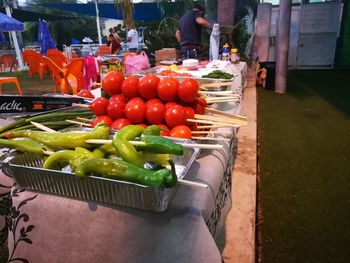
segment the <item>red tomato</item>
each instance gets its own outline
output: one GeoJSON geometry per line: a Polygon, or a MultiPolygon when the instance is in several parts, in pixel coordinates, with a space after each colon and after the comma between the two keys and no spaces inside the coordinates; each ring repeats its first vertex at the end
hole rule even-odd
{"type": "Polygon", "coordinates": [[[109,72],[103,77],[102,82],[102,90],[104,90],[106,94],[112,95],[117,94],[121,92],[121,87],[124,80],[124,76],[120,73],[115,71],[110,71],[112,72],[109,72]]]}
{"type": "Polygon", "coordinates": [[[184,138],[191,139],[191,130],[188,126],[184,125],[179,125],[172,128],[169,134],[171,137],[184,138]]]}
{"type": "Polygon", "coordinates": [[[165,101],[176,101],[177,95],[177,91],[179,84],[179,82],[175,79],[171,77],[167,77],[162,79],[161,79],[157,87],[157,89],[158,97],[165,101]]]}
{"type": "Polygon", "coordinates": [[[204,98],[201,97],[197,97],[195,101],[192,105],[192,107],[198,115],[199,114],[204,114],[205,111],[205,107],[207,106],[207,104],[204,98]]]}
{"type": "Polygon", "coordinates": [[[134,98],[127,102],[127,103],[125,107],[125,114],[128,120],[132,123],[141,123],[144,121],[145,113],[145,105],[144,101],[140,98],[134,98]]]}
{"type": "Polygon", "coordinates": [[[89,107],[97,117],[98,116],[106,115],[107,113],[106,109],[109,103],[109,102],[106,98],[102,97],[99,97],[92,102],[89,107]]]}
{"type": "Polygon", "coordinates": [[[125,105],[127,101],[124,95],[122,94],[116,94],[112,96],[109,98],[110,103],[111,102],[114,101],[114,102],[118,101],[124,103],[125,105]]]}
{"type": "Polygon", "coordinates": [[[124,102],[120,101],[112,101],[114,100],[110,101],[107,107],[107,112],[108,116],[109,116],[114,120],[124,117],[124,113],[125,105],[126,105],[124,102]]]}
{"type": "Polygon", "coordinates": [[[180,105],[174,105],[166,110],[165,113],[165,118],[166,124],[170,127],[174,127],[178,125],[182,125],[186,123],[186,117],[187,119],[186,110],[180,105]]]}
{"type": "Polygon", "coordinates": [[[196,80],[192,79],[184,79],[180,84],[177,91],[177,94],[180,100],[187,103],[191,103],[195,101],[198,94],[199,86],[198,82],[196,80]]]}
{"type": "Polygon", "coordinates": [[[162,124],[158,124],[157,126],[159,126],[162,130],[160,131],[160,135],[163,136],[169,136],[169,132],[170,130],[167,126],[162,124]]]}
{"type": "Polygon", "coordinates": [[[176,105],[180,105],[178,103],[174,102],[167,102],[165,105],[166,109],[171,108],[169,107],[176,105]]]}
{"type": "Polygon", "coordinates": [[[187,119],[194,119],[195,111],[192,107],[190,107],[186,106],[185,108],[184,106],[186,113],[187,119]]]}
{"type": "Polygon", "coordinates": [[[196,114],[204,114],[205,110],[205,108],[200,104],[196,104],[196,102],[193,106],[194,109],[196,114]]]}
{"type": "Polygon", "coordinates": [[[197,103],[201,105],[205,108],[207,105],[207,104],[206,100],[202,97],[197,97],[195,101],[197,103]]]}
{"type": "Polygon", "coordinates": [[[164,120],[165,106],[161,103],[155,103],[153,104],[152,104],[147,107],[146,108],[146,113],[145,113],[147,121],[151,124],[160,124],[164,122],[164,120]]]}
{"type": "Polygon", "coordinates": [[[148,100],[147,100],[145,104],[146,106],[146,108],[152,104],[157,103],[161,103],[162,104],[161,100],[157,98],[153,98],[148,100]]]}
{"type": "Polygon", "coordinates": [[[119,130],[126,126],[131,124],[131,123],[128,119],[124,118],[118,118],[120,119],[116,119],[111,125],[110,128],[115,130],[119,130]]]}
{"type": "Polygon", "coordinates": [[[89,90],[83,89],[84,90],[80,90],[77,94],[76,96],[87,98],[91,98],[94,99],[95,97],[89,90]]]}
{"type": "Polygon", "coordinates": [[[122,93],[128,98],[130,99],[131,98],[137,97],[139,96],[138,89],[139,82],[139,78],[134,76],[130,76],[123,81],[121,88],[122,93]]]}
{"type": "Polygon", "coordinates": [[[143,98],[148,99],[153,98],[157,96],[157,86],[160,80],[157,76],[150,74],[151,75],[147,75],[142,78],[139,83],[138,90],[139,93],[143,98]]]}
{"type": "Polygon", "coordinates": [[[113,121],[109,116],[105,115],[103,116],[98,116],[92,121],[91,126],[94,127],[98,124],[98,123],[103,122],[109,126],[112,126],[110,125],[114,122],[113,121]]]}
{"type": "Polygon", "coordinates": [[[141,123],[137,124],[137,125],[142,127],[146,129],[147,127],[147,125],[142,123],[141,123]]]}

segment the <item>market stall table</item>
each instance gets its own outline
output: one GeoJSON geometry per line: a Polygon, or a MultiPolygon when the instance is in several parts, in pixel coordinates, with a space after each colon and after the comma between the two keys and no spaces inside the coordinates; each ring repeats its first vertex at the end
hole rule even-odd
{"type": "MultiPolygon", "coordinates": [[[[208,189],[195,188],[178,184],[177,189],[167,210],[161,213],[156,213],[124,207],[110,206],[94,202],[76,200],[57,196],[38,193],[19,188],[15,186],[8,192],[13,183],[12,179],[1,173],[0,178],[0,193],[3,197],[1,203],[10,207],[2,210],[2,215],[9,212],[7,223],[4,227],[9,229],[8,241],[9,259],[20,258],[33,262],[211,262],[221,262],[220,252],[215,243],[214,237],[217,227],[222,227],[224,219],[231,206],[231,176],[232,164],[235,148],[235,130],[229,129],[233,132],[225,137],[231,138],[230,142],[219,142],[224,146],[222,150],[202,150],[200,156],[193,164],[185,178],[193,181],[205,183],[209,185],[208,189]]],[[[222,103],[222,109],[230,113],[238,113],[241,104],[222,103]]],[[[240,82],[231,88],[238,89],[243,89],[240,82]]]]}

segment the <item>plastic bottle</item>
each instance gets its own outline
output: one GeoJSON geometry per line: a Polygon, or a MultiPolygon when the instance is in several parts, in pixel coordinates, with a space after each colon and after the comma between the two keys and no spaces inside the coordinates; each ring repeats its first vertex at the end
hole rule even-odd
{"type": "Polygon", "coordinates": [[[210,61],[219,59],[219,36],[220,38],[219,24],[215,23],[213,26],[213,27],[210,38],[209,58],[210,61]]]}
{"type": "Polygon", "coordinates": [[[238,60],[238,58],[237,54],[238,50],[236,48],[232,48],[231,50],[231,54],[230,57],[231,63],[232,63],[236,64],[238,60]]]}
{"type": "Polygon", "coordinates": [[[230,59],[230,49],[228,43],[226,43],[223,45],[222,52],[221,56],[222,60],[227,61],[231,60],[230,59]]]}

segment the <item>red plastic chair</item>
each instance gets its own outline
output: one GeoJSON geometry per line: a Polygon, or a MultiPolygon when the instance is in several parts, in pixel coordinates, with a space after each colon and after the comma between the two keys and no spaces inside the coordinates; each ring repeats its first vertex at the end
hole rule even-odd
{"type": "Polygon", "coordinates": [[[29,76],[32,77],[33,75],[33,73],[38,73],[41,80],[42,79],[44,78],[44,75],[47,71],[47,69],[42,55],[33,50],[24,50],[23,53],[23,58],[24,62],[28,65],[29,69],[29,76]]]}
{"type": "Polygon", "coordinates": [[[63,66],[67,65],[68,61],[67,57],[60,51],[57,49],[48,49],[46,54],[48,55],[45,55],[49,58],[56,64],[60,67],[65,67],[63,66]]]}
{"type": "Polygon", "coordinates": [[[83,71],[84,62],[82,58],[76,59],[72,59],[71,62],[64,67],[60,67],[49,58],[44,56],[43,58],[46,64],[49,68],[53,75],[56,80],[55,90],[54,88],[55,94],[58,90],[58,86],[62,87],[61,88],[61,93],[69,94],[69,87],[71,87],[73,95],[77,94],[78,90],[79,90],[84,86],[83,71]]]}

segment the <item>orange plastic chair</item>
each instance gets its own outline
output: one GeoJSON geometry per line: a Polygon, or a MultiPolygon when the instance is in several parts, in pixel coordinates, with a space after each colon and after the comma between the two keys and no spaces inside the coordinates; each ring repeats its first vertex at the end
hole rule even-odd
{"type": "Polygon", "coordinates": [[[2,93],[2,84],[5,83],[14,83],[16,86],[18,91],[21,96],[23,95],[22,92],[22,91],[19,84],[17,77],[0,77],[0,96],[2,93]]]}
{"type": "Polygon", "coordinates": [[[69,94],[69,86],[71,87],[73,95],[77,94],[78,90],[82,88],[84,84],[83,73],[84,60],[82,58],[76,59],[72,59],[70,63],[64,67],[60,67],[49,58],[45,56],[43,58],[46,64],[49,68],[53,75],[56,81],[54,92],[57,93],[59,85],[61,88],[61,93],[69,94]]]}
{"type": "Polygon", "coordinates": [[[57,49],[48,49],[46,55],[48,57],[56,64],[60,67],[64,67],[68,62],[68,60],[66,56],[60,51],[57,49]]]}
{"type": "Polygon", "coordinates": [[[109,46],[105,45],[101,45],[103,46],[99,46],[96,52],[96,56],[102,56],[107,54],[111,54],[111,50],[109,46]]]}
{"type": "Polygon", "coordinates": [[[44,78],[44,75],[47,71],[47,69],[42,55],[33,50],[24,50],[23,53],[23,59],[25,63],[29,66],[29,76],[32,77],[33,75],[33,73],[38,73],[41,80],[42,79],[44,78]]]}

